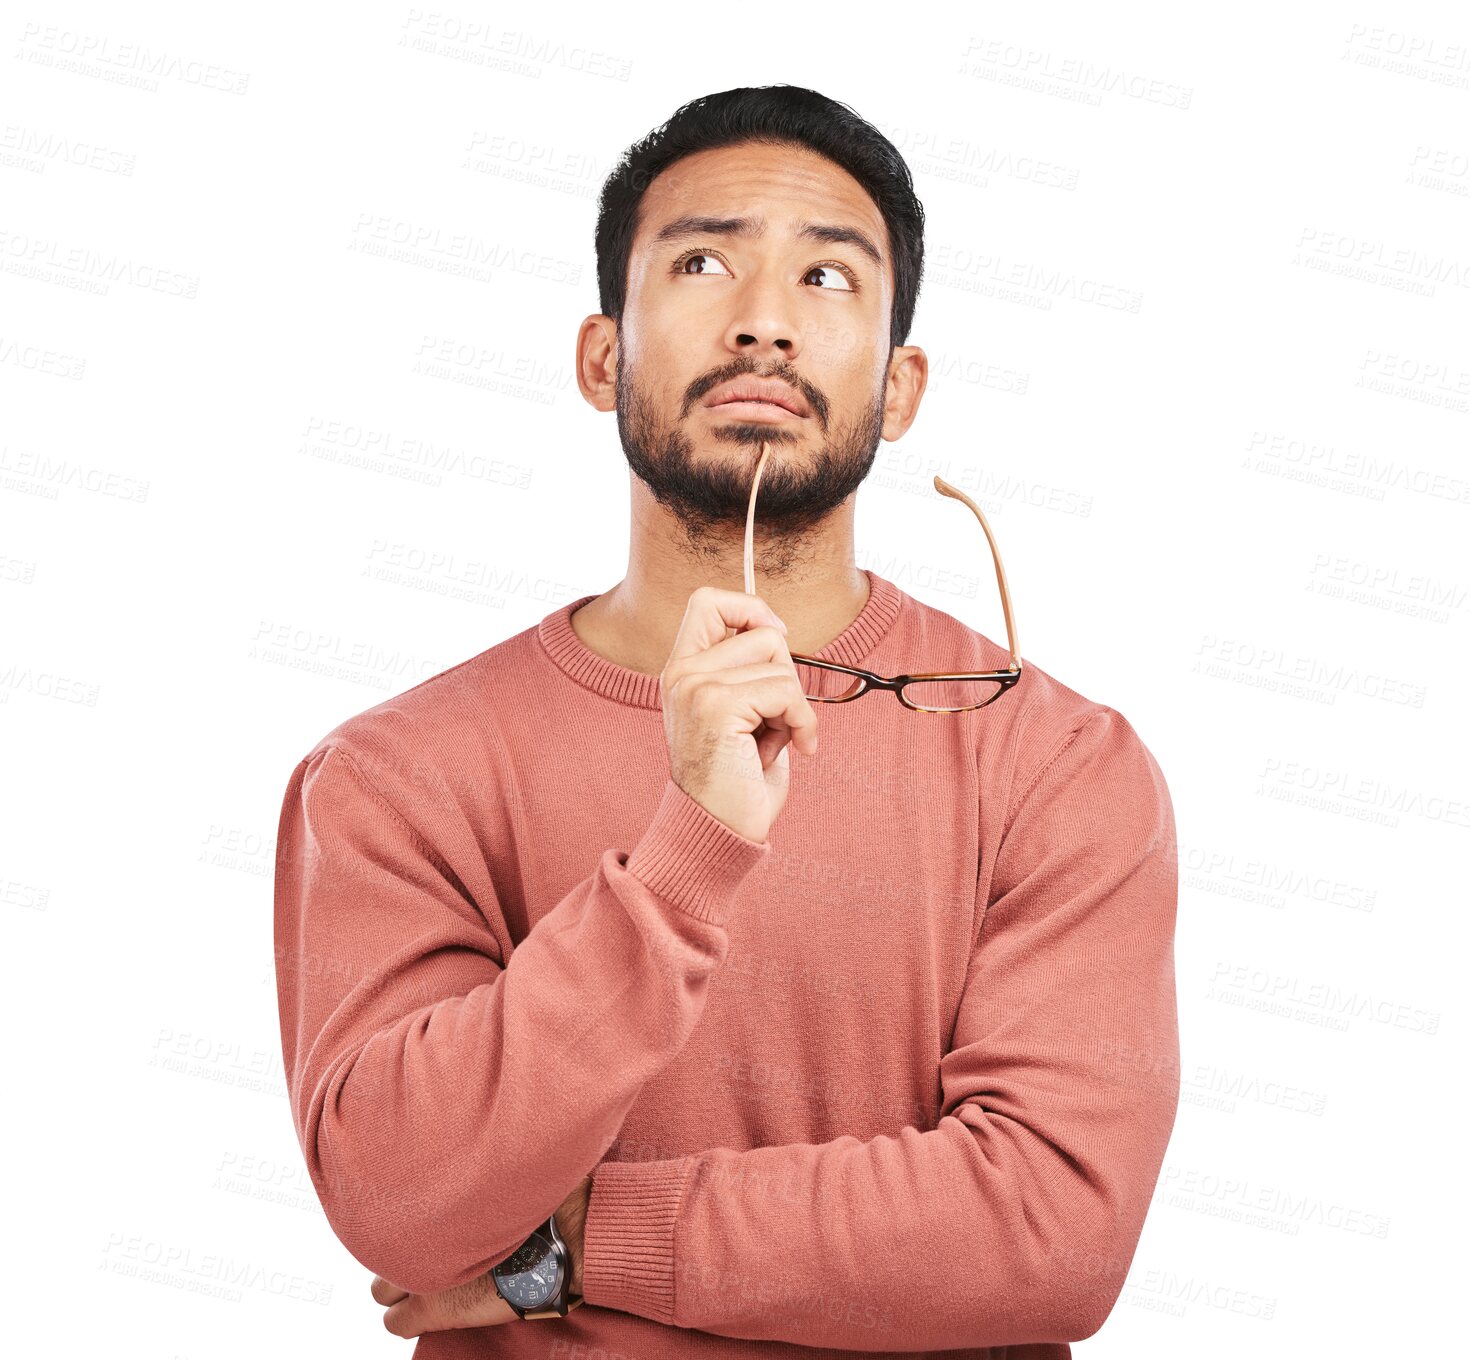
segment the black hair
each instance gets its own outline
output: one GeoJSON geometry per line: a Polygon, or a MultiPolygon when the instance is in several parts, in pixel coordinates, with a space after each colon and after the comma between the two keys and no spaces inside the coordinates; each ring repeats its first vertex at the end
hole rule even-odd
{"type": "Polygon", "coordinates": [[[600,195],[595,237],[600,311],[620,323],[626,299],[628,261],[644,193],[657,176],[676,161],[700,150],[746,143],[800,144],[838,164],[859,182],[882,213],[889,235],[894,287],[890,326],[890,347],[906,343],[913,320],[922,276],[924,210],[915,193],[908,165],[890,141],[847,105],[804,87],[781,84],[733,89],[696,98],[681,106],[667,121],[630,146],[604,182],[600,195]]]}

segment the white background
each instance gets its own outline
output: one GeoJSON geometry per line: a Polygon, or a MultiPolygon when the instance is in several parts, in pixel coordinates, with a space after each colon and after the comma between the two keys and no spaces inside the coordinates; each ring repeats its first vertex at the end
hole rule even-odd
{"type": "Polygon", "coordinates": [[[271,852],[290,769],[331,726],[620,579],[627,559],[627,472],[613,422],[581,401],[572,374],[577,324],[595,311],[594,196],[623,149],[693,96],[745,84],[801,83],[853,105],[904,152],[928,215],[927,270],[912,337],[931,356],[931,386],[910,435],[885,446],[859,498],[858,562],[1003,641],[993,573],[930,484],[936,471],[981,501],[1005,554],[1023,655],[1131,720],[1167,772],[1180,833],[1179,996],[1184,1063],[1180,1117],[1127,1287],[1087,1357],[1440,1354],[1462,1329],[1465,887],[1470,478],[1470,16],[1453,4],[879,8],[713,6],[133,6],[35,3],[8,10],[0,34],[0,672],[7,1061],[6,1346],[18,1355],[103,1347],[110,1356],[407,1355],[317,1207],[290,1124],[281,1068],[271,941],[271,852]]]}

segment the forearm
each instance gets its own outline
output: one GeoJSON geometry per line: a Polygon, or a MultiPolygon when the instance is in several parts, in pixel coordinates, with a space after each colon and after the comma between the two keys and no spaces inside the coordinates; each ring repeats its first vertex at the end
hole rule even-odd
{"type": "Polygon", "coordinates": [[[678,1053],[702,1014],[707,979],[728,948],[719,908],[763,850],[731,832],[673,788],[631,854],[605,851],[593,873],[543,917],[500,967],[487,956],[483,926],[464,918],[425,864],[398,865],[387,879],[342,848],[331,849],[334,873],[320,866],[298,878],[292,845],[356,815],[359,775],[339,760],[300,804],[289,797],[278,886],[278,938],[293,937],[293,956],[280,979],[293,1111],[311,1177],[333,1229],[358,1261],[413,1293],[433,1293],[473,1279],[510,1252],[549,1215],[606,1151],[643,1086],[678,1053]],[[379,911],[396,933],[372,935],[379,911]],[[365,932],[360,940],[346,934],[344,918],[365,932]],[[322,958],[347,961],[322,974],[322,958]],[[428,901],[418,879],[440,900],[428,901]]]}
{"type": "Polygon", "coordinates": [[[648,904],[624,900],[602,868],[565,906],[575,930],[533,930],[497,978],[431,1005],[378,1032],[321,1076],[303,1113],[303,1144],[328,1217],[347,1248],[374,1271],[416,1293],[434,1292],[465,1282],[508,1254],[545,1218],[605,1151],[642,1087],[678,1052],[698,1018],[699,978],[713,964],[711,928],[691,919],[686,953],[655,955],[643,948],[636,917],[648,904]],[[631,985],[609,988],[604,970],[627,965],[631,985]],[[677,976],[660,970],[680,957],[677,976]]]}
{"type": "Polygon", "coordinates": [[[1125,1159],[1093,1180],[1087,1167],[1021,1124],[966,1103],[928,1132],[909,1128],[865,1142],[855,1138],[736,1151],[715,1149],[673,1162],[605,1163],[595,1170],[585,1234],[584,1287],[589,1302],[716,1334],[858,1351],[921,1350],[1077,1340],[1094,1332],[1115,1302],[1150,1198],[1173,1116],[1171,1077],[1137,1092],[1143,1106],[1125,1159]]]}

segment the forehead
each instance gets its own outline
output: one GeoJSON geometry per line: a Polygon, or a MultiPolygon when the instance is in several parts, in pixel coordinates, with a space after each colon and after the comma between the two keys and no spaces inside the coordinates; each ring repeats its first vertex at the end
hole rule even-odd
{"type": "Polygon", "coordinates": [[[763,241],[783,242],[796,236],[803,222],[858,229],[875,244],[888,267],[889,243],[884,217],[860,183],[842,167],[803,146],[744,143],[736,146],[707,149],[682,158],[655,177],[642,198],[632,249],[635,254],[654,245],[661,230],[687,217],[764,219],[763,241]]]}

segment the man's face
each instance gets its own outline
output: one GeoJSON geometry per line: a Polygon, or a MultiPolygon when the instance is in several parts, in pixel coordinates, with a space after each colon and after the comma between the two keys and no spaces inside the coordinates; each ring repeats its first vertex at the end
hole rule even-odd
{"type": "Polygon", "coordinates": [[[694,544],[713,526],[743,527],[761,440],[770,444],[757,505],[758,523],[795,536],[819,522],[856,490],[872,465],[883,429],[892,300],[892,265],[886,224],[876,205],[845,170],[802,147],[745,144],[688,155],[661,174],[646,191],[629,259],[627,301],[618,334],[616,405],[619,432],[629,464],[662,504],[674,511],[694,544]],[[765,403],[721,401],[731,384],[764,379],[799,415],[765,403]],[[877,261],[858,240],[801,233],[807,223],[860,237],[878,254],[877,261]]]}

